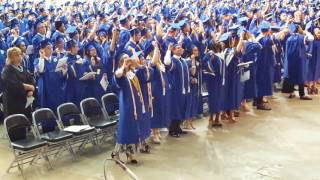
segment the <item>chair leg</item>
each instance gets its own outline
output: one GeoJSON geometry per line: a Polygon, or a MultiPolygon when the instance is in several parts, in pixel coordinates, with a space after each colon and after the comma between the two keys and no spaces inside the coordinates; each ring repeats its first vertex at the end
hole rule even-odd
{"type": "Polygon", "coordinates": [[[19,170],[24,180],[25,179],[26,179],[24,175],[23,168],[23,164],[22,160],[20,165],[20,163],[18,160],[17,165],[19,170]]]}
{"type": "Polygon", "coordinates": [[[43,150],[39,153],[41,153],[42,158],[46,161],[48,165],[48,169],[53,169],[53,167],[46,152],[46,150],[43,150]]]}
{"type": "Polygon", "coordinates": [[[16,162],[16,157],[10,164],[10,165],[7,170],[6,172],[9,173],[11,169],[13,164],[16,162]]]}
{"type": "Polygon", "coordinates": [[[30,165],[31,165],[35,162],[40,158],[39,153],[37,153],[34,158],[30,161],[30,165]]]}
{"type": "Polygon", "coordinates": [[[73,160],[76,160],[76,156],[72,148],[72,147],[69,142],[66,142],[65,146],[68,151],[70,152],[73,157],[73,160]]]}

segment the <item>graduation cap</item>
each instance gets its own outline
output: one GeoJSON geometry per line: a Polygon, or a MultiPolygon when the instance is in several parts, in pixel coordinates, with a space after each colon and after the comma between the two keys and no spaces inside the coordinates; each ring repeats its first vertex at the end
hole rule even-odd
{"type": "Polygon", "coordinates": [[[231,33],[229,32],[222,34],[219,39],[218,41],[220,42],[224,42],[229,40],[231,36],[231,33]]]}
{"type": "Polygon", "coordinates": [[[36,29],[37,28],[41,25],[41,24],[45,22],[45,18],[43,17],[41,17],[37,19],[34,25],[36,29]]]}
{"type": "Polygon", "coordinates": [[[200,19],[202,23],[205,23],[209,21],[210,19],[210,17],[206,15],[201,15],[200,19]]]}
{"type": "Polygon", "coordinates": [[[298,25],[294,23],[292,23],[289,25],[289,29],[291,33],[296,33],[298,29],[298,25]]]}
{"type": "Polygon", "coordinates": [[[119,20],[120,24],[124,24],[128,22],[128,15],[124,15],[126,16],[121,16],[119,20]]]}
{"type": "Polygon", "coordinates": [[[65,40],[64,36],[62,35],[58,35],[54,40],[54,44],[57,44],[59,42],[64,42],[65,40]]]}
{"type": "Polygon", "coordinates": [[[172,23],[170,27],[170,29],[177,30],[175,29],[180,29],[181,28],[179,23],[172,23]]]}
{"type": "Polygon", "coordinates": [[[271,30],[275,32],[279,32],[281,28],[281,27],[277,25],[275,26],[271,26],[271,30]]]}
{"type": "Polygon", "coordinates": [[[12,46],[19,46],[23,43],[26,44],[26,40],[22,37],[19,37],[15,39],[12,41],[12,46]]]}
{"type": "Polygon", "coordinates": [[[240,25],[235,24],[233,25],[228,29],[232,32],[237,32],[240,26],[240,25]]]}
{"type": "Polygon", "coordinates": [[[50,5],[48,10],[51,12],[55,11],[55,7],[52,5],[50,5]]]}
{"type": "Polygon", "coordinates": [[[18,19],[14,17],[15,18],[13,18],[9,20],[11,30],[12,29],[13,29],[17,27],[19,27],[19,20],[18,19]]]}
{"type": "Polygon", "coordinates": [[[43,49],[47,47],[48,45],[52,45],[51,40],[49,39],[45,39],[41,41],[40,44],[40,48],[43,49]]]}
{"type": "Polygon", "coordinates": [[[133,36],[140,33],[142,32],[136,27],[133,27],[130,31],[130,35],[133,36]]]}
{"type": "Polygon", "coordinates": [[[69,51],[72,47],[78,46],[77,42],[74,40],[72,39],[68,41],[66,45],[66,47],[69,51]]]}
{"type": "Polygon", "coordinates": [[[108,35],[108,31],[110,28],[111,27],[104,24],[103,24],[101,25],[100,26],[96,33],[97,33],[98,36],[107,36],[108,35]]]}
{"type": "Polygon", "coordinates": [[[66,33],[69,34],[69,37],[72,38],[78,33],[77,27],[75,26],[70,26],[66,29],[66,33]]]}
{"type": "Polygon", "coordinates": [[[178,23],[181,29],[183,29],[188,23],[189,22],[185,19],[183,20],[182,20],[178,23]]]}
{"type": "Polygon", "coordinates": [[[90,53],[90,50],[95,49],[96,49],[94,45],[92,44],[94,43],[88,43],[85,47],[85,51],[87,55],[90,53]]]}
{"type": "Polygon", "coordinates": [[[141,30],[141,36],[145,36],[149,31],[149,29],[147,28],[145,28],[141,30]]]}
{"type": "Polygon", "coordinates": [[[269,22],[265,21],[263,21],[260,26],[260,28],[261,32],[265,32],[269,30],[271,26],[271,24],[269,22]]]}

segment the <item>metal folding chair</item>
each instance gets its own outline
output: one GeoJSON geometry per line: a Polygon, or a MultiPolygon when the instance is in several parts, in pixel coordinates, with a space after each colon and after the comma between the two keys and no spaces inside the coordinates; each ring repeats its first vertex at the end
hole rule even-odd
{"type": "Polygon", "coordinates": [[[47,142],[36,137],[36,135],[32,126],[26,116],[21,114],[16,114],[7,117],[4,122],[5,131],[7,135],[8,139],[14,155],[14,159],[7,170],[7,174],[11,169],[17,166],[24,179],[23,165],[29,163],[32,165],[41,156],[48,164],[50,168],[52,167],[50,163],[49,159],[46,153],[46,150],[48,146],[47,142]],[[30,129],[33,133],[28,133],[30,129]]]}
{"type": "Polygon", "coordinates": [[[111,119],[117,121],[119,121],[119,100],[116,94],[112,93],[108,93],[101,97],[101,99],[102,105],[104,110],[110,118],[111,119]]]}
{"type": "MultiPolygon", "coordinates": [[[[60,127],[65,128],[77,125],[78,126],[88,125],[88,124],[85,119],[76,105],[72,103],[63,103],[65,104],[61,104],[57,109],[57,111],[60,127]]],[[[73,132],[67,131],[73,134],[73,138],[72,143],[75,144],[81,143],[78,150],[80,151],[83,150],[83,149],[88,142],[90,142],[94,145],[97,145],[95,135],[96,135],[96,131],[94,127],[89,127],[87,128],[77,132],[73,132]]]]}
{"type": "Polygon", "coordinates": [[[73,137],[72,134],[64,131],[58,122],[57,118],[51,109],[46,108],[42,108],[37,110],[32,114],[34,127],[36,135],[41,139],[42,139],[48,142],[48,150],[51,154],[48,155],[54,155],[54,158],[57,158],[63,151],[61,150],[68,150],[74,159],[75,159],[76,156],[71,146],[70,140],[71,142],[73,137]]]}
{"type": "Polygon", "coordinates": [[[82,100],[80,104],[82,114],[83,114],[90,126],[91,126],[95,127],[98,131],[98,136],[101,136],[100,142],[102,143],[105,139],[106,137],[110,137],[114,136],[114,130],[117,123],[117,121],[115,120],[111,120],[107,114],[103,109],[96,98],[88,98],[83,100],[82,100]]]}

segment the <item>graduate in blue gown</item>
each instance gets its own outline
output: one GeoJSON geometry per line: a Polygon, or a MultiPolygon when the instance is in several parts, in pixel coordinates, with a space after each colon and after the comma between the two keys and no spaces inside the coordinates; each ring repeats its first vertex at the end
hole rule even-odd
{"type": "MultiPolygon", "coordinates": [[[[223,108],[222,106],[223,104],[223,85],[222,85],[224,65],[223,59],[215,54],[213,51],[213,46],[208,49],[210,50],[204,57],[205,61],[204,66],[204,78],[206,85],[208,93],[208,98],[209,114],[210,112],[209,119],[209,123],[208,128],[215,127],[221,127],[222,125],[220,122],[220,115],[223,108]]],[[[214,51],[217,53],[220,51],[219,45],[217,44],[216,43],[214,51]]]]}
{"type": "Polygon", "coordinates": [[[200,84],[200,79],[202,72],[200,68],[201,59],[200,57],[200,53],[197,47],[193,45],[192,46],[192,53],[190,58],[187,62],[190,72],[189,71],[190,83],[190,91],[188,104],[189,108],[190,114],[185,123],[185,129],[195,129],[194,125],[193,127],[192,119],[197,117],[200,115],[199,112],[199,104],[201,103],[200,99],[202,98],[201,95],[201,88],[202,84],[200,84]]]}
{"type": "Polygon", "coordinates": [[[242,54],[243,54],[242,59],[243,63],[252,62],[249,66],[248,70],[250,74],[250,75],[249,79],[244,82],[244,90],[242,106],[245,110],[249,110],[246,101],[247,100],[251,99],[255,99],[257,96],[256,76],[256,63],[258,55],[258,53],[262,47],[259,43],[254,41],[254,37],[248,32],[246,32],[246,34],[245,41],[241,50],[242,54]]]}
{"type": "Polygon", "coordinates": [[[140,80],[145,77],[137,76],[143,74],[138,72],[139,70],[136,71],[135,67],[138,66],[134,60],[130,59],[128,55],[123,55],[119,62],[119,67],[115,73],[114,80],[120,90],[119,95],[120,114],[120,118],[118,123],[117,138],[117,143],[113,152],[112,153],[112,157],[115,159],[119,159],[120,153],[125,153],[127,157],[129,162],[137,164],[137,161],[134,156],[135,152],[139,145],[140,139],[139,121],[143,119],[143,114],[146,110],[140,84],[140,80]]]}
{"type": "MultiPolygon", "coordinates": [[[[235,117],[234,112],[240,108],[241,101],[242,99],[243,85],[240,81],[240,70],[238,66],[238,65],[241,61],[241,55],[236,47],[238,43],[235,36],[234,35],[233,37],[231,33],[224,33],[219,39],[220,43],[223,43],[224,48],[222,48],[223,52],[224,64],[225,71],[224,82],[224,99],[223,110],[227,113],[229,122],[231,123],[235,123],[236,121],[235,117]]],[[[242,42],[241,37],[239,42],[242,42]]]]}
{"type": "Polygon", "coordinates": [[[170,80],[172,89],[171,93],[171,97],[175,97],[174,98],[170,105],[171,109],[171,124],[169,130],[169,134],[174,137],[180,137],[181,134],[187,133],[182,130],[180,126],[181,122],[187,118],[188,112],[187,96],[190,92],[190,86],[189,69],[184,59],[182,59],[183,49],[180,44],[176,44],[172,47],[169,47],[164,60],[164,63],[167,67],[167,69],[170,73],[170,80]],[[171,51],[174,54],[171,58],[171,51]]]}
{"type": "Polygon", "coordinates": [[[53,56],[57,58],[58,59],[60,59],[66,56],[67,52],[66,53],[65,48],[66,42],[64,36],[60,36],[62,35],[58,36],[57,36],[54,42],[55,42],[54,45],[55,43],[54,49],[53,56]]]}
{"type": "Polygon", "coordinates": [[[290,98],[294,97],[293,93],[294,91],[294,85],[299,85],[299,95],[301,100],[311,100],[311,98],[305,95],[304,88],[304,84],[307,79],[307,60],[308,62],[307,56],[306,45],[311,42],[314,38],[311,33],[303,31],[300,25],[292,23],[289,27],[291,34],[286,43],[285,63],[284,70],[284,76],[289,84],[290,94],[290,98]]]}
{"type": "Polygon", "coordinates": [[[66,93],[66,83],[67,75],[66,77],[67,72],[66,65],[62,67],[57,71],[56,68],[58,61],[57,57],[52,57],[52,45],[49,39],[45,39],[47,40],[42,41],[40,45],[40,57],[35,60],[35,71],[39,74],[39,78],[37,84],[39,90],[38,94],[39,96],[40,104],[39,104],[41,108],[49,108],[55,111],[59,105],[66,101],[65,91],[66,93]]]}
{"type": "MultiPolygon", "coordinates": [[[[58,61],[55,57],[52,57],[52,45],[49,39],[46,39],[40,42],[40,49],[39,58],[35,59],[34,64],[35,62],[35,73],[38,74],[37,86],[38,88],[38,104],[40,108],[49,108],[54,111],[56,111],[57,107],[66,101],[65,91],[66,83],[67,66],[66,65],[62,67],[57,71],[56,68],[58,61]]],[[[55,124],[48,121],[42,124],[43,132],[47,132],[51,130],[54,130],[55,124]]]]}
{"type": "Polygon", "coordinates": [[[318,28],[317,27],[314,31],[314,35],[315,39],[314,40],[311,44],[309,54],[310,52],[311,57],[309,57],[308,66],[308,73],[307,80],[309,81],[308,92],[310,94],[318,94],[318,89],[316,88],[316,84],[317,82],[320,78],[320,29],[318,28]]]}
{"type": "Polygon", "coordinates": [[[273,82],[275,59],[275,55],[273,49],[273,45],[275,45],[273,39],[273,38],[270,34],[270,23],[263,21],[260,26],[261,34],[257,37],[257,41],[261,44],[262,48],[259,52],[258,55],[257,64],[256,62],[257,68],[256,80],[257,86],[257,109],[262,110],[271,110],[271,108],[268,103],[264,98],[266,96],[272,96],[273,94],[273,82]]]}
{"type": "Polygon", "coordinates": [[[160,128],[165,128],[169,127],[170,123],[170,86],[168,76],[168,72],[165,68],[165,66],[160,59],[161,55],[160,51],[158,46],[155,46],[155,50],[154,51],[152,67],[154,70],[154,72],[152,84],[153,106],[153,116],[151,117],[152,139],[154,143],[159,144],[160,144],[161,140],[160,128]]]}
{"type": "Polygon", "coordinates": [[[84,60],[81,56],[78,55],[79,47],[76,41],[72,40],[71,40],[67,42],[67,48],[69,51],[66,57],[68,66],[67,70],[68,76],[67,85],[66,90],[67,88],[67,101],[72,102],[77,105],[80,105],[81,100],[83,100],[86,96],[86,94],[88,90],[88,85],[87,80],[80,80],[85,74],[89,72],[89,62],[84,60]]]}
{"type": "Polygon", "coordinates": [[[46,39],[46,27],[43,19],[39,18],[35,23],[35,25],[36,33],[32,39],[32,43],[34,52],[33,54],[34,58],[35,58],[39,57],[39,52],[40,48],[39,46],[41,41],[46,39]]]}
{"type": "Polygon", "coordinates": [[[86,52],[86,56],[85,61],[89,63],[89,72],[93,72],[97,74],[91,78],[93,79],[88,80],[88,91],[85,96],[89,97],[93,97],[97,99],[98,100],[100,100],[103,95],[105,94],[107,89],[105,89],[101,86],[100,81],[101,83],[103,77],[104,78],[107,80],[107,77],[105,72],[103,68],[102,59],[99,57],[95,48],[92,44],[90,44],[85,47],[86,52]]]}
{"type": "Polygon", "coordinates": [[[22,60],[21,64],[24,69],[28,72],[32,74],[33,74],[33,64],[31,62],[29,55],[26,54],[26,42],[24,38],[23,37],[19,37],[15,39],[12,43],[12,45],[19,48],[23,54],[22,60]]]}

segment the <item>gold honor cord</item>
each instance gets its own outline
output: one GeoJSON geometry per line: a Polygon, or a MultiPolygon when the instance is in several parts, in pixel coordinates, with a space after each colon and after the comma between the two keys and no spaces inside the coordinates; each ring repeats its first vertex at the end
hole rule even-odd
{"type": "Polygon", "coordinates": [[[127,77],[126,77],[128,81],[130,89],[133,102],[134,114],[134,119],[137,120],[138,119],[137,114],[136,104],[135,97],[133,91],[133,90],[130,79],[127,77]]]}
{"type": "Polygon", "coordinates": [[[71,65],[71,68],[75,78],[77,77],[77,74],[75,70],[74,65],[71,65]]]}
{"type": "Polygon", "coordinates": [[[149,102],[148,108],[151,112],[151,117],[153,117],[153,111],[152,96],[152,91],[150,79],[150,74],[148,66],[146,68],[147,82],[148,94],[148,98],[149,102]]]}
{"type": "MultiPolygon", "coordinates": [[[[161,69],[159,69],[160,75],[162,86],[163,93],[162,93],[164,97],[166,94],[165,90],[166,91],[165,85],[166,87],[165,79],[164,81],[163,75],[161,69]]],[[[160,65],[161,67],[161,64],[160,65]]]]}
{"type": "Polygon", "coordinates": [[[145,113],[145,106],[143,97],[140,84],[138,79],[137,76],[134,76],[133,81],[132,79],[135,88],[136,88],[140,101],[142,105],[142,113],[145,113]]]}
{"type": "Polygon", "coordinates": [[[184,68],[182,62],[181,64],[181,59],[182,58],[178,59],[178,61],[180,64],[182,68],[182,94],[185,94],[185,90],[184,81],[184,68]]]}
{"type": "Polygon", "coordinates": [[[188,66],[184,60],[182,58],[183,64],[184,65],[186,65],[187,69],[187,81],[188,83],[187,82],[188,86],[188,93],[190,93],[190,76],[188,68],[188,66]]]}

